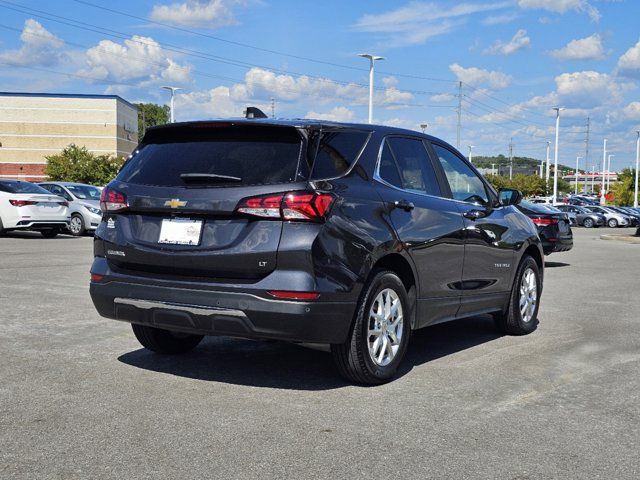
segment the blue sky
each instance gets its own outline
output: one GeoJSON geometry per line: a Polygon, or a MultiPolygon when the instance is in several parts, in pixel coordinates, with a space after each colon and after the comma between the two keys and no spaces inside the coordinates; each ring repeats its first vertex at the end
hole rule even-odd
{"type": "Polygon", "coordinates": [[[637,21],[640,5],[636,0],[537,0],[368,2],[263,0],[152,0],[148,1],[98,0],[0,0],[0,90],[75,93],[116,93],[131,101],[167,102],[167,95],[159,86],[169,84],[184,88],[176,100],[177,120],[238,116],[246,105],[258,105],[270,113],[270,99],[275,98],[276,116],[321,118],[362,122],[367,118],[368,64],[355,54],[366,51],[386,57],[376,65],[375,122],[415,129],[426,121],[430,133],[456,144],[457,82],[463,81],[461,149],[466,155],[469,145],[474,145],[474,155],[506,153],[512,137],[515,155],[544,156],[547,140],[554,141],[554,105],[565,106],[561,120],[560,162],[573,166],[576,154],[584,156],[586,117],[591,117],[590,164],[601,160],[603,138],[608,138],[614,169],[628,166],[635,156],[635,132],[640,126],[640,29],[637,21]]]}

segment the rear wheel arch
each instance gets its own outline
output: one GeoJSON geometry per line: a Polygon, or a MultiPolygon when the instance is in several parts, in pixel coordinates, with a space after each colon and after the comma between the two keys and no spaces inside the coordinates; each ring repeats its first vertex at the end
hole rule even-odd
{"type": "Polygon", "coordinates": [[[416,273],[410,261],[402,255],[398,253],[390,253],[378,258],[372,266],[367,276],[367,280],[378,271],[383,270],[391,271],[397,275],[403,283],[409,299],[411,314],[410,323],[412,328],[415,328],[418,286],[416,273]]]}
{"type": "Polygon", "coordinates": [[[544,259],[543,255],[538,247],[534,244],[530,244],[524,251],[520,259],[518,266],[527,255],[532,257],[538,266],[539,273],[542,280],[544,276],[544,259]]]}

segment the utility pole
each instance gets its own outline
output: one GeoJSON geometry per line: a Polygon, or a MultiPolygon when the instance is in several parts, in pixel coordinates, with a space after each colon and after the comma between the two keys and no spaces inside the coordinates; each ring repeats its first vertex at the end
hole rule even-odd
{"type": "Polygon", "coordinates": [[[637,135],[636,146],[636,152],[635,175],[635,179],[634,200],[634,208],[638,208],[639,181],[640,151],[640,130],[636,131],[637,135]]]}
{"type": "Polygon", "coordinates": [[[606,167],[607,155],[607,139],[604,139],[603,146],[603,150],[602,171],[603,169],[602,176],[602,182],[600,196],[600,201],[601,205],[605,205],[606,201],[605,195],[606,187],[605,183],[606,179],[604,171],[606,167]]]}
{"type": "Polygon", "coordinates": [[[457,136],[456,147],[459,151],[460,147],[461,127],[461,122],[462,100],[462,81],[459,81],[458,86],[458,95],[457,118],[457,136]]]}
{"type": "Polygon", "coordinates": [[[509,148],[509,164],[510,162],[509,169],[509,173],[510,171],[509,177],[511,181],[513,177],[513,145],[512,138],[510,139],[509,148]]]}
{"type": "Polygon", "coordinates": [[[271,97],[271,114],[272,118],[275,118],[275,98],[273,97],[271,97]]]}

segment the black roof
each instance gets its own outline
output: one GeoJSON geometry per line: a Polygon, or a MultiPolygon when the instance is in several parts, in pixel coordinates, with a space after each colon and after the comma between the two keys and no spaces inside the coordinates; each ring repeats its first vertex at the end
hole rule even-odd
{"type": "Polygon", "coordinates": [[[381,132],[387,134],[396,134],[417,136],[425,138],[438,140],[436,137],[416,131],[407,129],[382,125],[355,123],[348,123],[311,119],[259,119],[232,118],[228,119],[221,119],[180,122],[151,127],[147,131],[178,128],[199,125],[226,123],[233,125],[261,125],[304,128],[334,127],[355,129],[360,130],[381,132]]]}

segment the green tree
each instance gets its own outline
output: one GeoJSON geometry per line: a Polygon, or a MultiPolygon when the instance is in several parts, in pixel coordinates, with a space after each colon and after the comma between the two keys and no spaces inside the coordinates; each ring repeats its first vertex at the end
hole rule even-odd
{"type": "Polygon", "coordinates": [[[52,180],[57,181],[64,181],[84,183],[96,185],[104,185],[114,179],[124,162],[124,158],[120,157],[114,157],[110,155],[96,155],[89,151],[84,146],[80,147],[72,144],[67,147],[59,154],[46,157],[47,163],[45,170],[45,174],[52,180]]]}
{"type": "Polygon", "coordinates": [[[611,190],[614,195],[616,205],[623,206],[630,206],[634,204],[635,182],[635,170],[625,168],[618,176],[618,181],[612,185],[611,190]]]}
{"type": "Polygon", "coordinates": [[[142,138],[147,129],[147,128],[168,123],[170,116],[170,110],[169,106],[150,103],[137,103],[138,111],[138,124],[139,138],[142,138]]]}

